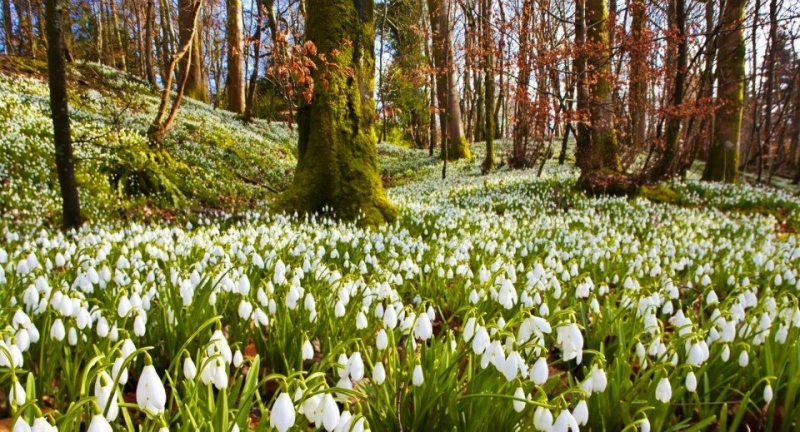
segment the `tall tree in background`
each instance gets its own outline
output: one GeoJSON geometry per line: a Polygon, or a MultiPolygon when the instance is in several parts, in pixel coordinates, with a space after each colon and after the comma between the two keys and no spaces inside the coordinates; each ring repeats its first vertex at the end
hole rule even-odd
{"type": "Polygon", "coordinates": [[[244,73],[243,64],[243,25],[242,0],[227,0],[227,29],[226,27],[228,48],[227,55],[227,81],[226,85],[227,101],[227,109],[236,113],[240,114],[244,113],[245,105],[244,73]]]}
{"type": "Polygon", "coordinates": [[[79,228],[82,223],[82,218],[76,180],[74,172],[74,163],[68,102],[66,74],[66,62],[63,49],[63,17],[67,10],[67,0],[45,0],[45,13],[47,40],[48,75],[50,95],[50,104],[54,131],[55,153],[56,166],[62,199],[63,225],[65,229],[79,228]]]}
{"type": "Polygon", "coordinates": [[[668,43],[674,46],[674,59],[669,62],[673,68],[674,78],[672,84],[672,93],[669,106],[666,111],[666,133],[661,154],[656,164],[650,174],[652,179],[666,179],[676,173],[678,167],[677,163],[680,150],[680,137],[682,117],[681,113],[687,79],[688,57],[688,44],[686,32],[686,5],[685,0],[669,0],[669,34],[668,43]]]}
{"type": "Polygon", "coordinates": [[[186,77],[185,96],[204,102],[209,102],[210,98],[203,60],[201,41],[201,29],[199,28],[198,15],[195,11],[201,7],[202,0],[179,0],[178,4],[179,10],[179,37],[181,46],[189,43],[190,50],[188,55],[182,57],[179,67],[181,75],[186,77]]]}
{"type": "Polygon", "coordinates": [[[397,212],[387,198],[378,174],[376,140],[372,128],[375,116],[375,103],[373,99],[375,63],[374,54],[374,5],[372,0],[307,0],[306,39],[316,45],[317,52],[326,54],[327,62],[334,62],[333,68],[318,58],[313,73],[314,83],[312,99],[303,101],[298,113],[298,163],[294,178],[288,189],[276,199],[274,208],[279,211],[310,213],[334,212],[340,218],[352,220],[363,214],[362,224],[376,225],[394,220],[397,212]]]}
{"type": "Polygon", "coordinates": [[[707,162],[703,174],[703,180],[736,183],[738,179],[739,149],[743,106],[745,71],[744,13],[747,0],[726,0],[720,20],[720,32],[718,36],[717,93],[717,107],[715,115],[715,125],[707,162]]]}
{"type": "Polygon", "coordinates": [[[440,113],[440,128],[442,137],[442,157],[448,160],[454,160],[471,157],[471,153],[465,136],[461,113],[457,74],[452,43],[452,31],[450,19],[451,7],[451,0],[428,0],[428,5],[432,30],[433,57],[437,71],[436,83],[438,104],[440,113]]]}
{"type": "Polygon", "coordinates": [[[647,7],[644,0],[632,0],[630,8],[632,17],[631,32],[632,41],[630,49],[630,69],[628,82],[629,88],[629,111],[631,126],[631,145],[637,149],[643,149],[645,144],[647,124],[647,59],[648,53],[651,48],[649,41],[649,32],[647,28],[647,7]]]}
{"type": "Polygon", "coordinates": [[[617,139],[614,121],[613,100],[612,102],[613,91],[611,79],[608,15],[606,0],[587,0],[585,5],[586,39],[586,47],[589,51],[587,63],[587,74],[590,78],[588,90],[590,127],[588,148],[579,149],[578,164],[582,172],[582,178],[588,179],[587,175],[601,172],[608,173],[617,173],[621,171],[617,148],[617,139]]]}
{"type": "Polygon", "coordinates": [[[485,111],[485,134],[486,154],[481,166],[482,173],[486,173],[490,171],[494,168],[494,156],[495,120],[494,114],[495,110],[494,51],[494,40],[491,21],[492,13],[492,0],[481,0],[482,4],[481,11],[481,36],[484,65],[485,111]]]}

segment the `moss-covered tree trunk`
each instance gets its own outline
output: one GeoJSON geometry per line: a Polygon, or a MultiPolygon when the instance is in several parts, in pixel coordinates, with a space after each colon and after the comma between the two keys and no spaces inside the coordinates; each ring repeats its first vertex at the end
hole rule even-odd
{"type": "Polygon", "coordinates": [[[707,161],[702,180],[734,183],[738,182],[739,150],[743,105],[745,70],[745,46],[743,25],[746,0],[728,0],[723,8],[720,25],[720,33],[717,39],[718,54],[717,73],[717,108],[715,112],[715,126],[707,161]]]}
{"type": "Polygon", "coordinates": [[[202,7],[202,0],[179,0],[179,33],[180,43],[183,45],[187,40],[191,39],[191,45],[189,53],[181,59],[179,67],[180,74],[187,77],[186,85],[184,92],[186,96],[196,100],[208,103],[210,98],[207,81],[203,66],[203,59],[201,42],[202,40],[199,19],[199,14],[193,12],[197,9],[202,7]]]}
{"type": "Polygon", "coordinates": [[[441,115],[445,119],[441,122],[442,142],[442,157],[450,160],[454,160],[471,157],[469,147],[465,136],[461,113],[460,102],[450,26],[451,0],[428,0],[428,4],[433,35],[433,55],[437,73],[437,94],[441,115]]]}
{"type": "Polygon", "coordinates": [[[374,29],[372,0],[307,0],[306,37],[316,45],[317,51],[328,56],[327,60],[337,63],[338,68],[326,67],[320,62],[313,74],[315,84],[311,101],[302,105],[298,113],[298,164],[292,184],[274,203],[274,208],[279,211],[309,213],[322,213],[333,212],[339,219],[352,220],[363,214],[362,225],[376,225],[393,220],[396,214],[383,189],[377,166],[376,140],[372,128],[375,115],[374,88],[374,29]],[[338,50],[338,55],[332,56],[332,50],[338,50]]]}
{"type": "Polygon", "coordinates": [[[614,122],[614,113],[613,108],[609,41],[608,12],[606,0],[587,0],[585,13],[587,44],[592,53],[588,57],[588,72],[591,76],[589,90],[590,143],[587,151],[580,155],[583,160],[579,164],[584,172],[598,171],[602,170],[607,171],[619,172],[621,168],[617,152],[617,139],[614,122]]]}
{"type": "Polygon", "coordinates": [[[618,155],[617,135],[615,130],[612,76],[610,58],[609,31],[611,27],[608,23],[609,17],[606,0],[586,0],[585,9],[586,45],[587,67],[589,124],[588,139],[584,136],[578,140],[577,164],[581,169],[581,175],[578,181],[579,187],[585,191],[594,194],[630,195],[638,190],[637,180],[623,173],[618,155]]]}

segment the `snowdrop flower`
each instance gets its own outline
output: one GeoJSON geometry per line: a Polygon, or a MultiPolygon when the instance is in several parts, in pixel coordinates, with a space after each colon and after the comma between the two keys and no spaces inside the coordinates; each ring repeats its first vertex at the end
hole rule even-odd
{"type": "Polygon", "coordinates": [[[67,341],[70,346],[74,346],[77,345],[78,341],[78,336],[77,331],[74,327],[70,327],[68,331],[67,332],[67,341]]]}
{"type": "Polygon", "coordinates": [[[490,344],[491,342],[489,335],[487,331],[484,326],[479,326],[472,340],[472,344],[473,352],[477,355],[482,354],[490,344]]]}
{"type": "Polygon", "coordinates": [[[583,337],[578,327],[575,323],[571,323],[565,326],[561,326],[557,328],[557,343],[562,347],[562,359],[566,361],[575,359],[578,364],[580,364],[582,359],[582,351],[584,342],[583,337]]]}
{"type": "Polygon", "coordinates": [[[63,341],[66,335],[66,331],[62,320],[58,317],[51,326],[50,333],[51,338],[56,340],[60,342],[63,341]]]}
{"type": "Polygon", "coordinates": [[[476,323],[476,318],[473,316],[471,316],[464,325],[462,334],[464,342],[469,342],[473,337],[475,333],[476,323]]]}
{"type": "Polygon", "coordinates": [[[98,376],[94,386],[94,392],[97,399],[97,403],[101,410],[101,411],[105,412],[105,417],[109,422],[113,422],[117,418],[119,410],[117,399],[117,390],[112,379],[107,372],[102,371],[98,376]]]}
{"type": "Polygon", "coordinates": [[[197,369],[195,364],[191,357],[187,356],[184,361],[183,366],[183,372],[185,379],[190,380],[194,380],[197,374],[197,369]]]}
{"type": "Polygon", "coordinates": [[[433,330],[431,322],[429,316],[425,313],[421,313],[417,319],[414,329],[414,335],[418,338],[424,340],[428,340],[433,334],[433,330]]]}
{"type": "Polygon", "coordinates": [[[672,394],[672,390],[670,382],[668,378],[664,377],[659,382],[657,386],[655,391],[655,395],[656,399],[664,403],[669,403],[671,399],[672,394]]]}
{"type": "Polygon", "coordinates": [[[772,401],[773,397],[773,391],[772,387],[770,383],[767,383],[767,384],[764,389],[763,397],[765,402],[768,404],[772,401]]]}
{"type": "Polygon", "coordinates": [[[688,392],[693,393],[696,391],[697,385],[697,380],[695,375],[693,371],[691,371],[686,375],[685,382],[685,386],[688,392]]]}
{"type": "Polygon", "coordinates": [[[749,355],[747,351],[742,351],[740,354],[738,362],[741,368],[742,367],[746,367],[749,363],[749,355]]]}
{"type": "Polygon", "coordinates": [[[349,357],[347,367],[350,377],[353,381],[360,381],[364,376],[364,364],[360,352],[355,352],[349,357]]]}
{"type": "Polygon", "coordinates": [[[294,426],[295,417],[294,404],[288,393],[281,393],[275,401],[269,413],[269,425],[279,431],[277,432],[286,432],[290,427],[294,426]]]}
{"type": "Polygon", "coordinates": [[[238,306],[238,313],[239,317],[243,320],[249,320],[252,314],[253,310],[253,305],[249,302],[243,299],[238,306]]]}
{"type": "Polygon", "coordinates": [[[46,418],[42,417],[39,417],[35,419],[33,424],[31,428],[31,432],[58,432],[58,428],[56,426],[52,425],[48,422],[46,418]]]}
{"type": "Polygon", "coordinates": [[[233,356],[232,363],[235,368],[239,368],[243,362],[244,361],[242,352],[241,351],[237,349],[234,354],[233,356]]]}
{"type": "Polygon", "coordinates": [[[333,397],[330,393],[325,393],[322,398],[321,404],[322,426],[329,432],[333,431],[339,423],[340,417],[340,411],[333,397]]]}
{"type": "Polygon", "coordinates": [[[545,357],[540,357],[534,364],[531,369],[530,374],[532,381],[537,385],[542,385],[548,381],[549,375],[549,368],[545,357]]]}
{"type": "Polygon", "coordinates": [[[27,422],[24,415],[20,415],[14,423],[12,432],[32,432],[32,428],[27,422]]]}
{"type": "Polygon", "coordinates": [[[145,354],[145,365],[139,378],[136,394],[137,405],[140,409],[153,416],[159,415],[165,411],[166,398],[166,394],[164,386],[158,374],[153,365],[149,355],[145,354]]]}
{"type": "Polygon", "coordinates": [[[366,328],[368,325],[368,321],[366,316],[363,311],[359,311],[356,318],[356,327],[358,330],[362,330],[366,328]]]}
{"type": "Polygon", "coordinates": [[[377,385],[381,385],[385,380],[386,376],[385,369],[383,363],[379,361],[375,365],[373,369],[373,374],[372,379],[377,385]]]}
{"type": "Polygon", "coordinates": [[[386,332],[384,329],[380,329],[377,334],[376,339],[376,347],[380,352],[388,347],[388,337],[386,332]]]}
{"type": "Polygon", "coordinates": [[[650,432],[651,430],[651,425],[648,418],[646,416],[639,424],[639,428],[640,432],[650,432]]]}
{"type": "Polygon", "coordinates": [[[103,415],[99,414],[95,414],[93,417],[87,430],[87,432],[113,432],[113,428],[111,426],[109,422],[103,415]]]}
{"type": "Polygon", "coordinates": [[[525,399],[527,399],[526,395],[522,387],[517,387],[516,392],[515,390],[514,397],[517,399],[522,399],[520,400],[513,400],[513,406],[514,410],[519,413],[523,411],[526,405],[525,399]]]}
{"type": "Polygon", "coordinates": [[[722,358],[723,362],[727,362],[729,360],[730,356],[730,349],[728,345],[725,345],[721,353],[721,360],[722,358]]]}
{"type": "Polygon", "coordinates": [[[549,409],[540,406],[534,411],[533,422],[534,426],[538,431],[547,432],[551,431],[553,428],[553,423],[554,419],[552,413],[549,409]]]}
{"type": "Polygon", "coordinates": [[[136,316],[134,320],[133,328],[135,336],[141,337],[145,335],[146,331],[146,323],[144,318],[141,313],[136,316]]]}
{"type": "Polygon", "coordinates": [[[25,404],[26,400],[26,393],[24,388],[15,376],[12,376],[13,383],[10,390],[8,395],[8,399],[12,404],[14,406],[19,407],[25,404]]]}
{"type": "Polygon", "coordinates": [[[421,386],[424,382],[424,376],[422,368],[420,364],[417,364],[414,369],[413,371],[413,375],[412,384],[415,386],[421,386]]]}
{"type": "Polygon", "coordinates": [[[313,359],[314,354],[314,350],[312,345],[310,341],[306,338],[302,346],[301,351],[302,359],[305,360],[309,360],[313,359]]]}
{"type": "Polygon", "coordinates": [[[583,426],[587,424],[589,417],[589,413],[587,404],[585,400],[580,400],[576,406],[573,410],[572,415],[575,420],[579,426],[583,426]]]}

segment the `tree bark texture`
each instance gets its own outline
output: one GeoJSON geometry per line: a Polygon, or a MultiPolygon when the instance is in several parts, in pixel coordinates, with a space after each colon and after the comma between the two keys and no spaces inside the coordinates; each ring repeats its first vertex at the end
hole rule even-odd
{"type": "Polygon", "coordinates": [[[245,107],[245,99],[243,57],[243,23],[242,0],[227,0],[227,41],[228,45],[227,66],[227,81],[226,85],[227,101],[227,109],[236,113],[243,114],[245,107]]]}
{"type": "Polygon", "coordinates": [[[66,63],[62,46],[63,32],[62,22],[64,9],[69,5],[65,0],[47,0],[45,4],[47,43],[48,76],[50,93],[50,103],[54,130],[55,156],[56,167],[62,199],[63,226],[65,229],[80,228],[82,220],[77,184],[74,171],[74,163],[68,102],[66,74],[66,63]]]}
{"type": "Polygon", "coordinates": [[[375,103],[373,99],[375,62],[374,55],[374,6],[372,0],[307,0],[306,38],[316,44],[318,52],[328,54],[328,61],[334,61],[339,68],[326,68],[322,63],[312,72],[315,84],[311,103],[303,101],[298,113],[298,164],[292,184],[275,202],[274,208],[279,211],[307,213],[333,213],[337,217],[347,220],[359,219],[361,225],[376,225],[395,220],[396,211],[386,196],[378,173],[376,141],[372,128],[375,117],[375,103]],[[334,49],[339,51],[335,57],[329,53],[334,49]]]}
{"type": "Polygon", "coordinates": [[[588,48],[592,51],[587,63],[587,73],[591,75],[589,90],[590,142],[588,151],[583,156],[580,166],[584,171],[607,170],[619,172],[621,168],[617,152],[617,139],[614,122],[609,42],[608,11],[605,0],[586,0],[586,35],[588,48]]]}
{"type": "Polygon", "coordinates": [[[442,157],[450,160],[454,160],[471,157],[471,153],[465,136],[461,114],[460,101],[452,42],[452,31],[449,17],[451,0],[428,0],[429,11],[431,15],[431,24],[433,32],[433,55],[437,71],[437,94],[440,112],[440,120],[442,135],[442,157]]]}
{"type": "Polygon", "coordinates": [[[715,126],[712,141],[702,180],[738,183],[739,148],[741,135],[745,72],[745,45],[743,24],[746,0],[728,0],[722,12],[720,33],[718,37],[717,90],[717,108],[715,114],[715,126]]]}
{"type": "Polygon", "coordinates": [[[186,83],[185,94],[186,96],[199,101],[208,103],[210,98],[207,81],[203,65],[204,65],[201,42],[202,41],[200,25],[198,21],[199,14],[194,13],[194,10],[201,7],[201,0],[179,0],[179,37],[181,46],[191,39],[190,50],[188,55],[183,57],[180,62],[179,68],[181,76],[186,76],[186,83]]]}

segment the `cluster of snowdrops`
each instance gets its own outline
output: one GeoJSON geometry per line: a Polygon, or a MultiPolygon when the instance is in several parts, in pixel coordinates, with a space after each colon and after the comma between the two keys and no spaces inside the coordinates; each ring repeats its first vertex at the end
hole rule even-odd
{"type": "MultiPolygon", "coordinates": [[[[369,230],[323,218],[252,213],[175,225],[88,225],[78,233],[5,229],[0,247],[0,295],[4,342],[0,342],[0,378],[17,431],[76,430],[309,430],[343,431],[426,430],[703,430],[711,425],[729,431],[756,422],[770,430],[790,430],[800,418],[797,399],[800,382],[800,311],[797,299],[800,244],[773,216],[719,210],[710,205],[682,206],[655,204],[643,199],[588,198],[571,190],[575,172],[550,166],[541,179],[531,172],[476,175],[474,168],[457,166],[448,182],[429,178],[390,191],[401,212],[397,223],[369,230]]],[[[779,192],[751,188],[723,190],[713,186],[707,192],[774,201],[779,192]]]]}

